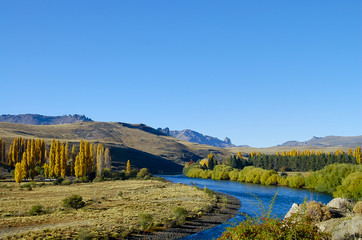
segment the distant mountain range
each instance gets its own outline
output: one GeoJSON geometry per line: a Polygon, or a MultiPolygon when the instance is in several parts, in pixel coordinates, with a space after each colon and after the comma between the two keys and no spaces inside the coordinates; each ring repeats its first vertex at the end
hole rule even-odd
{"type": "Polygon", "coordinates": [[[194,143],[208,145],[216,147],[226,148],[233,147],[237,147],[233,144],[232,144],[231,140],[227,137],[223,141],[215,137],[208,136],[192,130],[188,129],[180,131],[174,130],[169,130],[169,128],[165,128],[163,129],[159,128],[157,129],[167,135],[186,141],[194,143]]]}
{"type": "MultiPolygon", "coordinates": [[[[198,132],[188,129],[179,131],[175,130],[171,130],[168,128],[158,128],[157,130],[142,124],[137,125],[122,123],[123,127],[134,128],[136,125],[138,129],[157,135],[165,135],[174,137],[184,141],[221,148],[242,147],[250,147],[246,145],[235,146],[227,136],[223,141],[215,137],[208,136],[198,132]]],[[[0,122],[34,125],[51,125],[68,124],[82,122],[93,122],[93,120],[83,115],[73,114],[75,115],[51,116],[47,116],[36,114],[26,114],[12,115],[6,114],[4,115],[0,115],[0,122]]],[[[355,136],[349,137],[337,136],[315,137],[307,141],[289,141],[277,146],[280,147],[301,147],[305,146],[326,147],[353,147],[362,146],[362,135],[360,136],[355,136]]]]}
{"type": "Polygon", "coordinates": [[[353,148],[358,146],[362,146],[362,135],[358,136],[347,137],[339,136],[334,136],[318,137],[314,137],[311,139],[307,141],[301,141],[303,142],[295,141],[290,141],[278,146],[286,146],[290,147],[297,146],[307,146],[328,147],[351,147],[353,148]]]}
{"type": "Polygon", "coordinates": [[[83,115],[74,114],[74,115],[52,116],[47,116],[36,114],[26,114],[12,115],[6,114],[8,115],[0,115],[0,122],[17,123],[23,124],[38,125],[51,125],[66,124],[80,122],[86,122],[93,121],[93,120],[83,115]]]}

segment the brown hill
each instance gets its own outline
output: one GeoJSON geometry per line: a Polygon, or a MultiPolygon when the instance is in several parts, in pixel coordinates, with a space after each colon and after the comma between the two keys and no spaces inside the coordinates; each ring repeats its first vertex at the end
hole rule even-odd
{"type": "Polygon", "coordinates": [[[155,172],[162,173],[181,172],[184,163],[193,160],[204,158],[212,151],[217,158],[223,158],[230,154],[227,149],[218,148],[205,145],[201,145],[183,141],[164,134],[154,129],[143,124],[132,124],[109,122],[84,122],[56,125],[30,125],[0,122],[0,136],[7,141],[8,148],[13,138],[17,137],[30,138],[42,138],[49,144],[52,138],[73,143],[78,143],[82,139],[97,143],[100,142],[110,148],[111,155],[115,167],[124,167],[126,161],[131,160],[132,165],[139,168],[146,167],[155,172]]]}

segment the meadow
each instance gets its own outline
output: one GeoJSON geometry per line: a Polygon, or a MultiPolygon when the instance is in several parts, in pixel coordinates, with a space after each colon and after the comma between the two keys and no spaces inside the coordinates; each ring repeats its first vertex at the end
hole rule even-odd
{"type": "Polygon", "coordinates": [[[176,224],[178,220],[180,210],[188,217],[195,217],[202,214],[203,210],[211,210],[217,198],[204,191],[191,186],[153,180],[128,180],[124,181],[109,181],[89,183],[80,183],[68,185],[54,185],[50,183],[25,183],[21,189],[18,184],[10,182],[0,182],[0,238],[11,239],[23,238],[28,239],[35,237],[40,238],[50,238],[73,239],[77,237],[116,238],[121,238],[133,232],[161,230],[176,224]],[[77,210],[72,208],[64,208],[62,199],[74,194],[82,195],[85,206],[77,210]],[[41,205],[40,211],[31,210],[37,205],[41,205]]]}

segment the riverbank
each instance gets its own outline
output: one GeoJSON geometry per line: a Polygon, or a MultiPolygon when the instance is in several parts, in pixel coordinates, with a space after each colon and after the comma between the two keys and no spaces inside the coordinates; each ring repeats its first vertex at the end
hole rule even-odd
{"type": "Polygon", "coordinates": [[[167,229],[163,231],[140,234],[135,234],[127,237],[126,239],[134,240],[143,239],[151,240],[164,239],[177,239],[203,231],[211,228],[226,222],[237,214],[238,210],[241,206],[241,202],[236,198],[232,196],[217,192],[216,193],[219,199],[223,198],[227,198],[227,203],[223,203],[219,202],[211,213],[206,213],[199,218],[188,219],[185,224],[175,227],[167,229]]]}

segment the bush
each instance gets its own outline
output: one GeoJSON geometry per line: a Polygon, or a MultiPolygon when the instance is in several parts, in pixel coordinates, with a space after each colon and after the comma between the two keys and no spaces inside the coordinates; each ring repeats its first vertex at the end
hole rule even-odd
{"type": "Polygon", "coordinates": [[[139,214],[139,222],[142,230],[146,230],[150,228],[152,226],[153,222],[153,216],[152,214],[142,213],[143,214],[139,214]]]}
{"type": "Polygon", "coordinates": [[[35,215],[39,215],[44,212],[43,210],[43,206],[39,204],[33,206],[32,207],[29,211],[29,214],[33,216],[35,215]]]}
{"type": "Polygon", "coordinates": [[[286,178],[289,179],[289,186],[293,188],[300,188],[304,186],[305,184],[305,179],[302,175],[298,174],[299,175],[289,176],[286,178]]]}
{"type": "Polygon", "coordinates": [[[60,185],[63,181],[64,179],[62,177],[58,177],[54,182],[53,180],[53,185],[60,185]]]}
{"type": "Polygon", "coordinates": [[[353,209],[353,212],[360,214],[362,214],[362,201],[360,201],[356,203],[353,209]]]}
{"type": "Polygon", "coordinates": [[[150,176],[151,174],[149,173],[147,168],[144,168],[140,169],[140,170],[137,174],[137,178],[142,178],[140,179],[144,178],[143,179],[147,176],[150,176]]]}
{"type": "Polygon", "coordinates": [[[85,206],[85,202],[84,202],[82,197],[79,195],[75,194],[67,198],[63,199],[63,206],[66,208],[72,208],[76,209],[76,210],[85,206]]]}
{"type": "Polygon", "coordinates": [[[71,185],[73,182],[71,180],[67,179],[63,181],[62,180],[61,185],[71,185]]]}
{"type": "Polygon", "coordinates": [[[362,172],[355,172],[350,174],[342,181],[342,185],[337,186],[337,191],[333,193],[334,198],[335,197],[339,197],[351,199],[357,201],[362,199],[362,172]]]}
{"type": "Polygon", "coordinates": [[[336,191],[338,186],[342,184],[343,179],[347,178],[348,175],[355,172],[362,172],[362,165],[344,164],[332,164],[328,165],[321,170],[316,172],[308,177],[306,183],[307,183],[307,187],[312,188],[316,190],[321,192],[332,193],[336,191]]]}
{"type": "Polygon", "coordinates": [[[314,201],[309,201],[311,202],[306,203],[306,207],[305,212],[307,216],[311,218],[314,222],[318,222],[327,220],[331,218],[332,217],[330,212],[327,207],[321,204],[314,201]]]}
{"type": "Polygon", "coordinates": [[[186,215],[187,217],[188,212],[185,208],[179,207],[178,207],[173,210],[176,220],[178,224],[184,224],[186,220],[186,215]]]}

